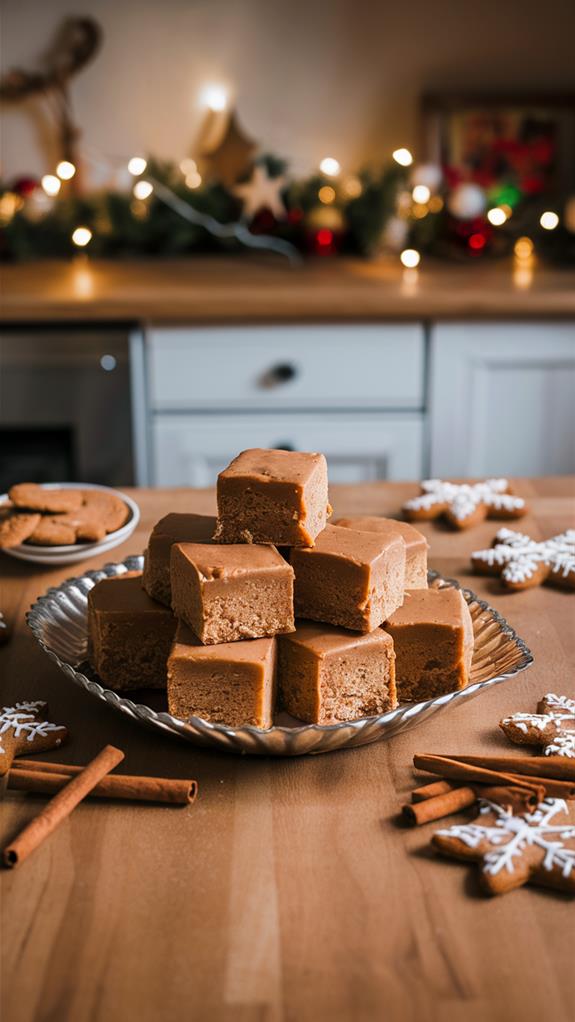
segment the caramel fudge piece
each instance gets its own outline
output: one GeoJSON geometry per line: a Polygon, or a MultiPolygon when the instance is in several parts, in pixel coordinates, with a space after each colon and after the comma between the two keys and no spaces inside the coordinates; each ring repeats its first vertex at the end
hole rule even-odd
{"type": "Polygon", "coordinates": [[[327,465],[323,454],[263,449],[253,449],[242,452],[219,476],[217,483],[218,522],[215,540],[221,543],[267,543],[286,546],[312,546],[316,537],[323,529],[331,511],[328,500],[327,465]]]}
{"type": "Polygon", "coordinates": [[[117,691],[139,688],[166,688],[166,665],[176,627],[176,621],[169,609],[151,599],[143,589],[140,573],[128,573],[124,575],[102,580],[95,585],[88,595],[89,660],[104,684],[117,691]]]}
{"type": "Polygon", "coordinates": [[[354,634],[344,629],[307,622],[299,622],[295,633],[279,638],[279,682],[282,705],[291,715],[306,722],[324,725],[378,715],[394,708],[397,704],[395,681],[395,657],[392,638],[380,628],[363,635],[354,634]]]}
{"type": "Polygon", "coordinates": [[[427,588],[427,560],[428,544],[424,535],[408,523],[377,516],[357,517],[336,519],[332,524],[337,526],[376,533],[386,536],[399,534],[403,537],[406,547],[406,560],[405,583],[406,589],[427,588]]]}
{"type": "Polygon", "coordinates": [[[396,655],[396,676],[399,702],[423,700],[466,687],[469,679],[473,650],[473,626],[469,610],[461,591],[447,587],[442,589],[417,589],[406,592],[404,604],[388,618],[385,627],[393,639],[396,655]]]}
{"type": "Polygon", "coordinates": [[[144,561],[142,584],[149,596],[169,606],[171,605],[170,567],[170,552],[173,544],[187,542],[210,543],[216,527],[216,517],[196,514],[172,513],[162,518],[154,527],[150,535],[144,561]]]}
{"type": "Polygon", "coordinates": [[[293,569],[273,546],[236,544],[231,545],[173,544],[171,552],[171,574],[172,606],[176,616],[187,623],[203,644],[215,644],[275,635],[279,633],[293,631],[293,569]]]}
{"type": "Polygon", "coordinates": [[[405,543],[400,535],[387,536],[328,525],[317,538],[315,546],[310,549],[298,548],[292,550],[291,562],[295,572],[295,615],[363,632],[373,631],[403,602],[405,571],[405,543]]]}
{"type": "Polygon", "coordinates": [[[195,715],[211,722],[232,727],[251,725],[261,728],[272,727],[275,696],[276,642],[272,637],[207,646],[200,643],[186,625],[180,621],[168,662],[168,708],[172,715],[185,720],[195,715]]]}

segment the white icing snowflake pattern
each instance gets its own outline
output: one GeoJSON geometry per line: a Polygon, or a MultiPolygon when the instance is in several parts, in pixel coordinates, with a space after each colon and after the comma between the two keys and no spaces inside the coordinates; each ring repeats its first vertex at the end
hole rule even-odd
{"type": "Polygon", "coordinates": [[[557,755],[575,759],[575,701],[563,695],[559,696],[554,693],[547,693],[540,702],[539,708],[542,712],[532,714],[523,712],[513,714],[503,719],[499,725],[513,741],[512,731],[516,729],[525,736],[526,744],[542,744],[545,756],[557,755]]]}
{"type": "Polygon", "coordinates": [[[515,870],[517,862],[529,848],[536,847],[543,851],[542,867],[546,870],[558,869],[562,878],[568,878],[575,869],[575,849],[566,848],[564,842],[575,837],[575,825],[568,823],[561,825],[550,825],[557,813],[568,811],[565,800],[549,798],[540,803],[533,812],[516,816],[509,810],[489,801],[481,801],[478,822],[453,826],[448,829],[436,832],[443,837],[455,838],[474,850],[486,845],[488,850],[483,853],[483,871],[488,875],[495,876],[504,871],[512,874],[515,870]],[[496,819],[493,825],[481,824],[481,816],[494,815],[496,819]]]}
{"type": "Polygon", "coordinates": [[[480,506],[484,506],[489,514],[521,512],[525,507],[525,500],[508,493],[509,484],[506,478],[488,480],[475,484],[459,484],[435,479],[423,481],[421,485],[423,492],[420,496],[409,500],[403,506],[404,510],[429,512],[436,508],[438,515],[446,510],[458,521],[463,522],[477,511],[480,506]]]}
{"type": "Polygon", "coordinates": [[[31,742],[37,737],[46,737],[50,732],[65,730],[64,726],[59,726],[48,721],[38,719],[39,712],[47,705],[41,701],[26,702],[17,702],[13,707],[3,707],[0,716],[0,752],[5,752],[2,742],[2,735],[12,732],[14,738],[25,736],[27,740],[31,742]]]}
{"type": "Polygon", "coordinates": [[[542,542],[533,541],[530,537],[518,531],[502,528],[496,534],[494,546],[486,550],[477,551],[472,554],[472,561],[481,562],[491,568],[501,568],[501,579],[512,584],[520,584],[528,582],[543,565],[549,568],[549,573],[565,579],[575,571],[575,530],[571,529],[542,542]]]}

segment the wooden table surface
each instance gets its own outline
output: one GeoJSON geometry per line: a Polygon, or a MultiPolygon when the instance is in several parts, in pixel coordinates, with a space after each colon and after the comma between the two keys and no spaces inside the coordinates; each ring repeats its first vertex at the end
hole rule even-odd
{"type": "Polygon", "coordinates": [[[575,271],[542,266],[518,267],[513,261],[455,264],[425,260],[418,271],[404,271],[398,259],[314,259],[294,268],[278,257],[244,257],[200,257],[176,260],[95,261],[83,256],[69,262],[46,261],[2,267],[3,292],[0,316],[5,322],[53,322],[65,320],[93,322],[119,321],[168,323],[291,322],[368,322],[423,319],[515,319],[539,317],[550,319],[575,318],[575,271]]]}
{"type": "MultiPolygon", "coordinates": [[[[497,1022],[572,1021],[575,990],[573,962],[574,910],[571,900],[531,886],[494,900],[478,895],[473,867],[435,858],[428,848],[434,825],[406,831],[394,818],[414,783],[410,764],[414,752],[490,753],[510,751],[496,724],[505,713],[532,709],[546,690],[575,694],[575,595],[548,587],[505,596],[494,580],[470,576],[468,553],[489,543],[498,525],[491,522],[457,535],[428,523],[432,566],[467,583],[501,611],[532,649],[536,663],[528,671],[392,740],[359,749],[296,759],[233,757],[205,751],[139,727],[71,684],[39,649],[24,623],[24,613],[36,596],[84,566],[44,571],[2,555],[0,604],[16,625],[14,637],[0,652],[3,703],[30,698],[48,699],[51,719],[69,724],[73,740],[50,758],[83,763],[109,741],[126,750],[122,771],[196,777],[201,790],[196,804],[188,808],[85,802],[21,868],[1,874],[4,1022],[143,1022],[181,1020],[374,1020],[497,1022]]],[[[533,508],[521,526],[534,537],[547,537],[575,524],[574,479],[550,478],[516,483],[533,508]]],[[[85,568],[142,551],[150,528],[168,510],[208,511],[214,507],[212,492],[175,490],[135,492],[142,509],[141,527],[121,548],[85,564],[85,568]]],[[[395,513],[414,485],[374,484],[332,488],[336,512],[395,513]]],[[[3,844],[45,804],[39,797],[10,792],[3,802],[0,832],[3,844]]]]}

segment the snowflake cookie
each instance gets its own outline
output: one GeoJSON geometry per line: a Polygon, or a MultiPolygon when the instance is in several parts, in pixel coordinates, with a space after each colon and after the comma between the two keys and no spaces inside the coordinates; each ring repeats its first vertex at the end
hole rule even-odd
{"type": "Polygon", "coordinates": [[[527,513],[527,506],[525,500],[510,493],[508,479],[488,479],[477,484],[458,484],[434,479],[421,482],[421,496],[408,500],[403,506],[403,512],[408,521],[418,521],[434,519],[443,516],[454,528],[463,529],[475,525],[487,517],[505,519],[516,519],[527,513]]]}
{"type": "Polygon", "coordinates": [[[49,750],[62,744],[68,737],[67,727],[54,724],[45,719],[47,704],[41,701],[25,701],[16,703],[13,707],[3,707],[0,713],[0,776],[7,773],[15,757],[49,750]]]}
{"type": "Polygon", "coordinates": [[[474,821],[436,832],[432,839],[433,846],[444,855],[458,859],[479,861],[481,865],[480,879],[483,888],[487,894],[501,894],[528,883],[543,885],[575,896],[575,825],[566,820],[560,824],[552,822],[560,815],[568,814],[565,800],[548,798],[538,804],[533,811],[515,815],[508,809],[490,801],[481,801],[478,815],[474,821]]]}
{"type": "Polygon", "coordinates": [[[471,556],[472,568],[479,573],[500,576],[505,587],[512,590],[519,590],[542,584],[546,582],[568,588],[575,588],[575,529],[571,529],[542,542],[533,541],[528,535],[503,527],[497,533],[490,549],[473,552],[471,556]]]}
{"type": "Polygon", "coordinates": [[[575,700],[549,692],[539,701],[536,714],[516,713],[501,720],[499,725],[509,739],[516,744],[541,746],[545,756],[561,756],[575,759],[575,700]]]}

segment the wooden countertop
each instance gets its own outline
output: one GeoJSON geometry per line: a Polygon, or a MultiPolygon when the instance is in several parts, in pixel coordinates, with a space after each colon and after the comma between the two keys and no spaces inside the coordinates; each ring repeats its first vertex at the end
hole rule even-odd
{"type": "MultiPolygon", "coordinates": [[[[72,742],[47,758],[84,763],[109,741],[127,752],[120,771],[196,777],[201,789],[196,805],[186,808],[85,801],[23,866],[2,875],[1,917],[5,1018],[15,1022],[38,1022],[58,1018],[80,1022],[175,1022],[185,1018],[249,1022],[268,1020],[448,1020],[571,1020],[574,993],[572,952],[573,906],[569,899],[530,886],[491,901],[476,894],[474,867],[438,859],[428,851],[433,825],[407,831],[393,819],[414,784],[410,762],[415,751],[472,753],[510,751],[496,724],[506,713],[532,709],[546,690],[574,694],[575,595],[548,587],[515,594],[502,594],[494,580],[469,575],[469,551],[488,544],[497,526],[491,521],[460,535],[426,523],[432,566],[463,581],[499,609],[531,647],[536,662],[528,671],[390,741],[354,750],[288,760],[228,756],[202,750],[136,725],[76,687],[43,654],[24,624],[24,612],[39,594],[70,575],[143,550],[152,523],[169,510],[210,512],[214,505],[211,491],[133,491],[142,509],[141,527],[123,546],[83,565],[47,571],[0,555],[3,610],[17,623],[13,640],[0,651],[3,703],[34,697],[49,700],[51,719],[70,725],[72,742]]],[[[516,490],[530,499],[531,513],[520,526],[535,537],[547,537],[575,524],[574,478],[517,481],[516,490]]],[[[416,487],[406,484],[373,484],[332,488],[336,512],[395,513],[416,487]]],[[[9,792],[3,804],[1,839],[3,844],[44,805],[42,798],[9,792]]]]}
{"type": "Polygon", "coordinates": [[[397,260],[364,261],[345,259],[316,259],[293,269],[279,258],[191,258],[179,261],[95,262],[82,255],[75,262],[44,262],[1,267],[4,294],[0,314],[4,321],[21,322],[90,321],[170,322],[215,322],[379,321],[383,320],[560,318],[575,317],[575,272],[538,266],[520,272],[509,262],[467,265],[425,262],[418,271],[404,271],[397,260]]]}

